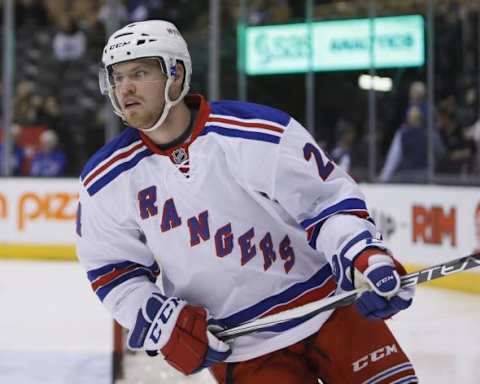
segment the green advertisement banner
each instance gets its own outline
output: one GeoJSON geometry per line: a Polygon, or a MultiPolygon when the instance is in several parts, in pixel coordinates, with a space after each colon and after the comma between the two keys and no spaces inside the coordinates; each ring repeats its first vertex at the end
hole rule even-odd
{"type": "Polygon", "coordinates": [[[315,71],[334,71],[368,69],[372,63],[375,68],[414,67],[421,66],[425,63],[424,18],[419,15],[409,15],[407,16],[384,17],[373,19],[356,19],[314,22],[310,23],[245,27],[239,48],[244,50],[239,56],[245,59],[244,67],[247,75],[306,72],[310,66],[315,71]]]}

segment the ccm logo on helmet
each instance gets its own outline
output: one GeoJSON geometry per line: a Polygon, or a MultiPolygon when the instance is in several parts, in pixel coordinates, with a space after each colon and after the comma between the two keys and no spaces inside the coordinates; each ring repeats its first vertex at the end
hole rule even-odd
{"type": "Polygon", "coordinates": [[[109,49],[110,50],[123,47],[124,46],[130,44],[130,41],[126,41],[126,42],[117,43],[110,46],[109,49]]]}

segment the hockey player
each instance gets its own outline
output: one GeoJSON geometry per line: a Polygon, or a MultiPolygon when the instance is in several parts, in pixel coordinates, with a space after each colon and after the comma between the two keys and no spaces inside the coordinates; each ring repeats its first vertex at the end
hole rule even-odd
{"type": "Polygon", "coordinates": [[[103,53],[103,69],[100,74],[101,90],[109,95],[114,110],[128,126],[120,135],[97,152],[86,165],[81,175],[81,189],[77,225],[77,252],[95,293],[120,324],[129,329],[128,347],[153,355],[160,354],[181,373],[190,374],[207,367],[219,383],[253,384],[268,383],[296,384],[317,383],[319,377],[324,383],[416,383],[417,379],[412,365],[383,321],[411,304],[413,290],[400,287],[400,277],[405,271],[376,233],[363,196],[355,182],[326,156],[305,129],[287,113],[262,105],[231,101],[208,102],[200,95],[188,93],[192,67],[187,45],[175,25],[165,21],[154,20],[130,24],[115,32],[108,41],[103,53]],[[235,339],[227,344],[215,337],[215,329],[232,327],[241,323],[365,285],[371,288],[358,299],[356,305],[285,323],[235,339]]]}

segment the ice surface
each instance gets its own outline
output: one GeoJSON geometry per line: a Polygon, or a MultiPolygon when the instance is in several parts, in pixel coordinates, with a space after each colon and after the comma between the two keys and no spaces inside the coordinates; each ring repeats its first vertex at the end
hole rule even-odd
{"type": "MultiPolygon", "coordinates": [[[[84,272],[77,263],[0,261],[0,383],[25,384],[59,384],[110,383],[111,367],[112,323],[109,315],[92,293],[84,272]]],[[[388,322],[390,326],[414,364],[422,384],[478,384],[480,379],[480,296],[419,287],[413,306],[388,322]]],[[[138,355],[128,355],[126,362],[126,378],[116,384],[150,384],[153,377],[155,383],[182,384],[214,384],[207,371],[188,378],[177,373],[159,358],[138,355]]]]}

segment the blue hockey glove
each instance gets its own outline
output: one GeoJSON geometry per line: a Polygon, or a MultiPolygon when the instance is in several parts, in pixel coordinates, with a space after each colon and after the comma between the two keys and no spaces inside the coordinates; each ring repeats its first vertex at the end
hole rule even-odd
{"type": "Polygon", "coordinates": [[[389,255],[378,249],[372,248],[364,251],[355,258],[353,263],[354,267],[354,281],[356,288],[366,286],[371,289],[361,294],[356,303],[358,310],[365,316],[374,319],[384,319],[389,318],[401,310],[408,308],[411,305],[415,289],[414,287],[401,287],[401,282],[400,277],[406,274],[404,267],[396,260],[389,255]]]}
{"type": "Polygon", "coordinates": [[[334,257],[333,262],[333,269],[338,283],[343,290],[347,291],[364,287],[366,291],[362,293],[356,302],[357,309],[365,316],[372,319],[385,319],[389,318],[401,310],[408,308],[411,305],[415,289],[414,287],[401,287],[401,283],[400,276],[406,274],[404,267],[396,260],[388,254],[383,249],[372,247],[364,250],[359,254],[353,258],[353,262],[343,255],[334,257]]]}
{"type": "Polygon", "coordinates": [[[194,373],[215,363],[223,361],[231,354],[230,346],[216,338],[212,333],[208,331],[207,311],[203,308],[191,306],[181,299],[173,297],[166,297],[160,294],[153,293],[139,311],[134,326],[130,331],[128,337],[128,345],[130,349],[146,351],[150,356],[154,356],[161,352],[167,362],[181,372],[185,374],[194,373]]]}

